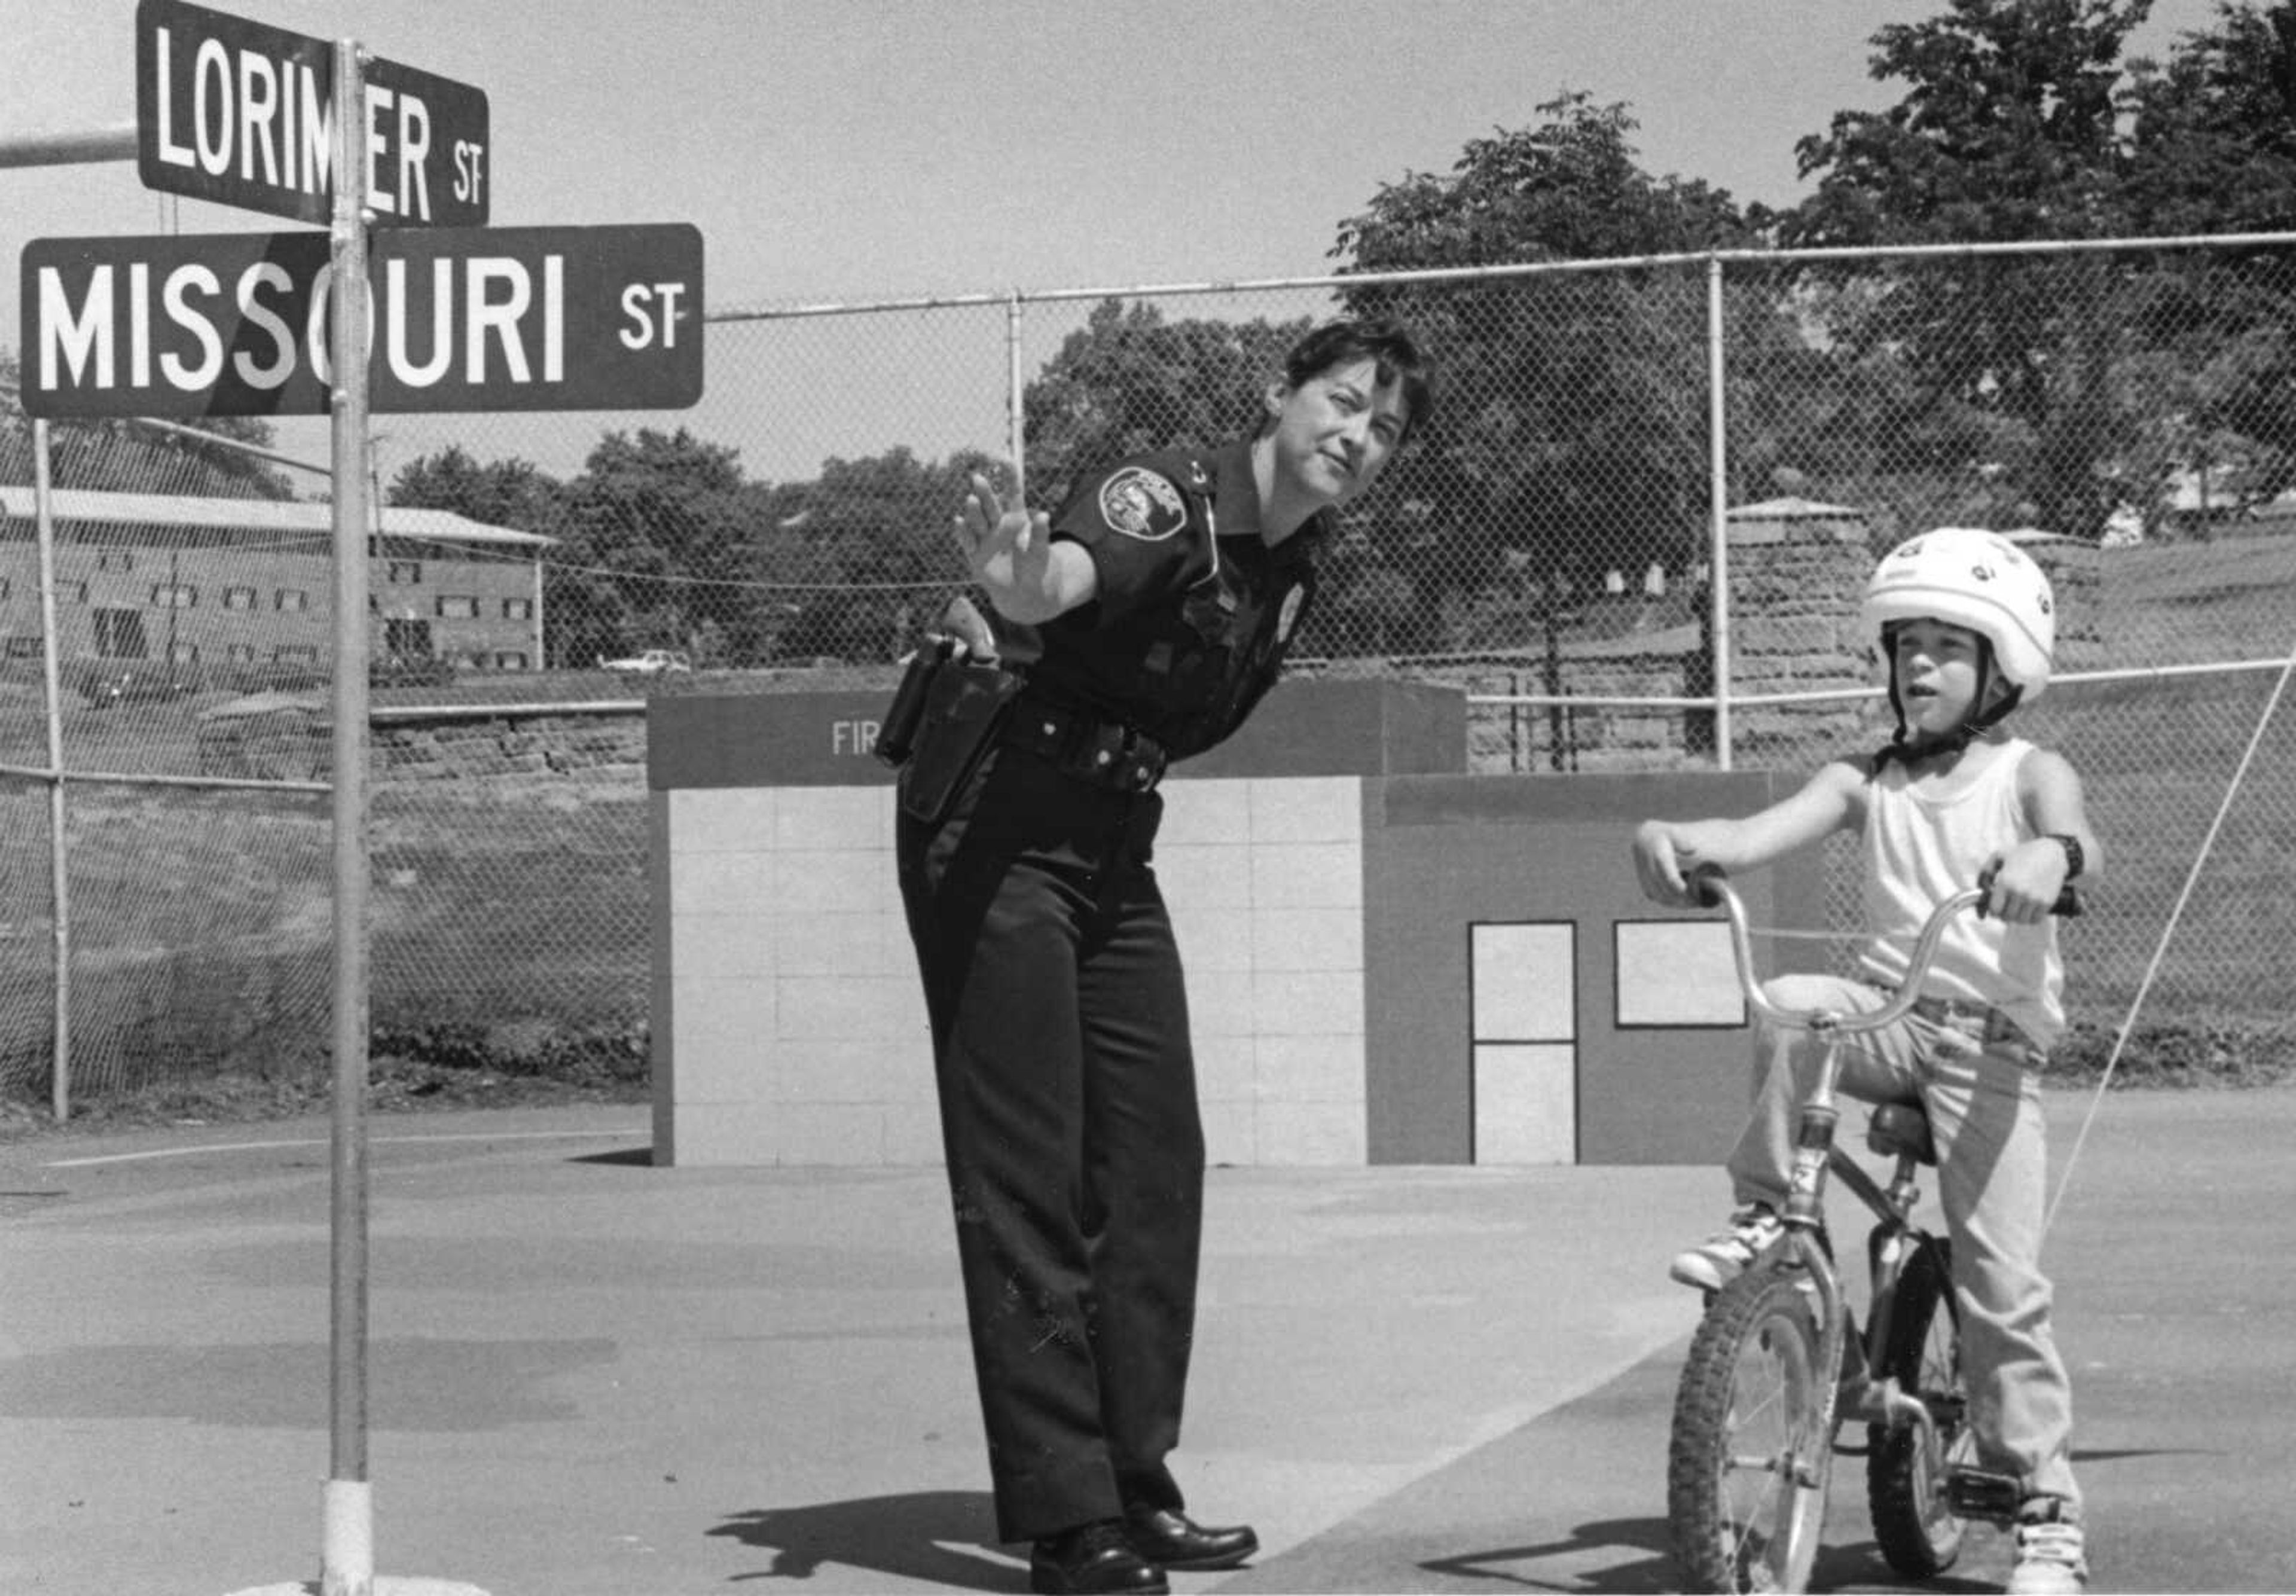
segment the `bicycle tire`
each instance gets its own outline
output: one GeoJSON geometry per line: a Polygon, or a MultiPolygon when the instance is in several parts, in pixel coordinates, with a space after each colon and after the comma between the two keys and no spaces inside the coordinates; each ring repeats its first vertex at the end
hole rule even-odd
{"type": "Polygon", "coordinates": [[[1833,1370],[1820,1368],[1821,1337],[1811,1297],[1797,1268],[1759,1267],[1729,1282],[1714,1298],[1690,1346],[1675,1403],[1669,1456],[1669,1510],[1674,1549],[1687,1592],[1805,1591],[1819,1549],[1832,1462],[1833,1370]]]}
{"type": "Polygon", "coordinates": [[[1876,1541],[1890,1567],[1915,1579],[1930,1578],[1951,1567],[1960,1553],[1965,1525],[1952,1509],[1946,1485],[1950,1468],[1975,1460],[1974,1440],[1967,1420],[1967,1386],[1961,1365],[1958,1309],[1952,1292],[1949,1242],[1931,1236],[1919,1241],[1899,1276],[1889,1337],[1877,1373],[1896,1378],[1902,1390],[1920,1399],[1936,1421],[1936,1443],[1929,1446],[1918,1426],[1868,1425],[1867,1497],[1876,1541]]]}

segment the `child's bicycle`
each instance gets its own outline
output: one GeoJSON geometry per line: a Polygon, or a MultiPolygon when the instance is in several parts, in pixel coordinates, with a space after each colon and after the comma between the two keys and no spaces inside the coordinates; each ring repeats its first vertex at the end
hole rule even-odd
{"type": "MultiPolygon", "coordinates": [[[[1868,1501],[1876,1541],[1890,1566],[1910,1577],[1931,1578],[1956,1562],[1967,1518],[2009,1521],[2019,1505],[2016,1477],[1975,1467],[1948,1240],[1913,1223],[1916,1167],[1937,1157],[1925,1115],[1918,1105],[1877,1106],[1869,1126],[1868,1148],[1896,1161],[1886,1188],[1834,1144],[1841,1039],[1894,1024],[1911,1009],[1949,918],[1986,898],[1981,886],[1944,901],[1923,927],[1900,991],[1870,1014],[1787,1011],[1771,1002],[1756,978],[1743,902],[1718,872],[1702,871],[1691,882],[1704,901],[1726,910],[1739,979],[1752,1009],[1773,1024],[1808,1030],[1823,1039],[1823,1063],[1800,1111],[1782,1239],[1710,1297],[1680,1378],[1671,1427],[1668,1515],[1686,1592],[1804,1592],[1820,1546],[1833,1459],[1840,1426],[1865,1422],[1868,1501]],[[1872,1296],[1862,1331],[1836,1266],[1823,1211],[1828,1175],[1838,1177],[1877,1217],[1868,1240],[1872,1296]]],[[[2079,913],[2079,900],[2069,889],[2054,912],[2079,913]]]]}

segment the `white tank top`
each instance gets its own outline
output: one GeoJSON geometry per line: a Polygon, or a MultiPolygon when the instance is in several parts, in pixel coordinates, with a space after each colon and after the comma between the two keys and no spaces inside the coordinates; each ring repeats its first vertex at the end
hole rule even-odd
{"type": "MultiPolygon", "coordinates": [[[[1892,760],[1869,785],[1863,835],[1865,909],[1874,939],[1860,957],[1865,972],[1894,986],[1901,983],[1921,927],[1936,903],[1977,883],[1977,875],[1992,856],[2032,835],[2017,794],[2017,773],[2032,744],[2014,738],[1967,789],[1941,800],[1912,788],[1905,764],[1892,760]]],[[[2063,1032],[2062,970],[2054,916],[2035,926],[2009,925],[1970,909],[1949,920],[1923,989],[1925,995],[1984,1002],[2004,1011],[2032,1041],[2046,1048],[2063,1032]]]]}

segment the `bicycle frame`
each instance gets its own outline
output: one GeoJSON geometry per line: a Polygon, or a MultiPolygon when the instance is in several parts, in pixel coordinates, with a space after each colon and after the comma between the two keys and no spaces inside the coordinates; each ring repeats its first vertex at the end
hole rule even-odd
{"type": "Polygon", "coordinates": [[[1909,1424],[1921,1429],[1925,1445],[1937,1444],[1937,1419],[1920,1397],[1900,1389],[1893,1374],[1876,1381],[1869,1377],[1888,1342],[1896,1284],[1911,1238],[1922,1235],[1910,1218],[1920,1192],[1914,1178],[1918,1155],[1901,1142],[1876,1148],[1897,1156],[1896,1172],[1886,1189],[1834,1143],[1840,1115],[1836,1090],[1844,1038],[1884,1029],[1903,1020],[1919,999],[1919,983],[1951,917],[1986,898],[1984,888],[1967,889],[1941,902],[1926,921],[1912,951],[1906,980],[1882,1006],[1867,1013],[1791,1010],[1771,1001],[1755,974],[1750,926],[1742,900],[1719,876],[1705,876],[1697,882],[1702,893],[1726,911],[1740,984],[1752,1010],[1775,1025],[1808,1031],[1818,1042],[1821,1064],[1800,1111],[1787,1200],[1779,1216],[1786,1233],[1781,1249],[1756,1268],[1798,1267],[1814,1287],[1819,1301],[1821,1367],[1840,1371],[1820,1430],[1828,1436],[1849,1418],[1894,1427],[1909,1424]],[[1824,1201],[1828,1173],[1835,1174],[1875,1214],[1886,1236],[1872,1283],[1873,1312],[1863,1338],[1851,1343],[1853,1319],[1825,1236],[1824,1201]]]}

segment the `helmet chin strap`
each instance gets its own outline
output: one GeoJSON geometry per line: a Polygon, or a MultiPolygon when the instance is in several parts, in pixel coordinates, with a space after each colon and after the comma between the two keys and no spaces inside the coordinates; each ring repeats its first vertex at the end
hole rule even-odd
{"type": "MultiPolygon", "coordinates": [[[[1889,647],[1889,699],[1897,724],[1890,744],[1875,754],[1873,766],[1876,775],[1892,758],[1907,762],[1937,754],[1956,753],[2011,713],[2021,699],[2021,687],[2012,684],[1988,708],[1973,709],[1956,727],[1943,734],[1915,738],[1908,726],[1901,695],[1894,647],[1889,647]]],[[[1991,640],[1979,637],[1976,691],[1972,705],[1985,704],[1997,674],[1991,640]]]]}

